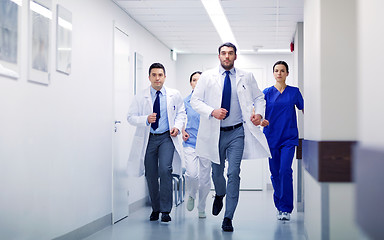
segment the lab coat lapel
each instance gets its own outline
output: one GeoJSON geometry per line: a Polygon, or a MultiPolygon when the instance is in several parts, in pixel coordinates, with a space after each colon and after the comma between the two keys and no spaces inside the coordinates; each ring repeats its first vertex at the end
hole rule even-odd
{"type": "Polygon", "coordinates": [[[215,81],[219,89],[222,89],[223,87],[223,82],[221,81],[220,74],[216,74],[212,76],[215,78],[215,81]]]}
{"type": "Polygon", "coordinates": [[[149,113],[152,113],[153,111],[153,106],[152,99],[150,91],[150,86],[144,93],[143,95],[144,99],[144,105],[145,103],[144,107],[145,111],[149,111],[149,113]]]}
{"type": "Polygon", "coordinates": [[[244,73],[242,73],[239,69],[235,69],[236,71],[236,83],[237,89],[238,87],[241,82],[243,77],[244,77],[244,73]]]}

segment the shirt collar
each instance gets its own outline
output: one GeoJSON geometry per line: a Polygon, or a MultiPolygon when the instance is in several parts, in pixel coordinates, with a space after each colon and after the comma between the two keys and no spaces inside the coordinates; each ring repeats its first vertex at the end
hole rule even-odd
{"type": "MultiPolygon", "coordinates": [[[[219,69],[219,71],[220,75],[224,75],[225,71],[226,71],[228,70],[225,70],[220,64],[219,69]]],[[[236,70],[234,66],[233,68],[229,70],[230,71],[230,75],[234,75],[236,72],[236,70]]]]}
{"type": "MultiPolygon", "coordinates": [[[[151,95],[152,97],[156,96],[157,89],[156,91],[151,85],[150,89],[151,95]]],[[[164,87],[163,86],[160,90],[161,93],[164,97],[166,94],[166,92],[164,87]]]]}

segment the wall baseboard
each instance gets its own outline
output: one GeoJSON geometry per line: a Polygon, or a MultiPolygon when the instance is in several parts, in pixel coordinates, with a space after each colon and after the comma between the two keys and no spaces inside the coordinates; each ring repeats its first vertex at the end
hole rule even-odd
{"type": "Polygon", "coordinates": [[[143,198],[130,204],[129,207],[129,212],[130,214],[139,210],[143,207],[148,206],[150,206],[150,203],[149,196],[147,196],[143,198]]]}
{"type": "MultiPolygon", "coordinates": [[[[92,222],[72,231],[61,236],[53,239],[54,240],[80,240],[85,238],[111,225],[112,225],[112,213],[110,213],[105,216],[98,219],[92,222]]],[[[130,204],[129,207],[129,212],[132,213],[149,204],[148,196],[144,197],[144,198],[130,204]]]]}
{"type": "Polygon", "coordinates": [[[72,231],[59,237],[52,239],[55,240],[78,240],[83,239],[99,231],[112,224],[112,213],[110,213],[105,216],[98,219],[92,222],[72,231]]]}

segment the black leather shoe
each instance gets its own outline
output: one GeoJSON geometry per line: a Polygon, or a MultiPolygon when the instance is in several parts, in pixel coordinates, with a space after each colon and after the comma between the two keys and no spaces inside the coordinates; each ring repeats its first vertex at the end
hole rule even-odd
{"type": "Polygon", "coordinates": [[[227,218],[224,218],[222,225],[222,227],[223,231],[228,232],[233,232],[234,230],[233,226],[232,225],[232,220],[226,217],[227,218]]]}
{"type": "Polygon", "coordinates": [[[161,217],[161,221],[162,223],[166,223],[171,221],[171,217],[170,217],[169,213],[163,212],[161,217]]]}
{"type": "Polygon", "coordinates": [[[224,195],[222,196],[215,195],[215,199],[213,204],[212,213],[215,217],[216,216],[219,214],[223,207],[223,199],[224,195]]]}
{"type": "Polygon", "coordinates": [[[156,221],[160,218],[159,217],[160,212],[158,211],[152,211],[151,215],[150,216],[150,221],[156,221]]]}

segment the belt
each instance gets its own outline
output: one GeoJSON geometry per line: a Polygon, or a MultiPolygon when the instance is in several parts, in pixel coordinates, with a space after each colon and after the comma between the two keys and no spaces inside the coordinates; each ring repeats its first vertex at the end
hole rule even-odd
{"type": "Polygon", "coordinates": [[[158,136],[163,135],[167,133],[169,133],[169,131],[166,131],[162,133],[150,133],[150,135],[154,136],[158,136]]]}
{"type": "Polygon", "coordinates": [[[230,131],[240,127],[244,124],[242,123],[238,123],[240,124],[237,124],[233,126],[224,127],[220,127],[220,131],[230,131]]]}

